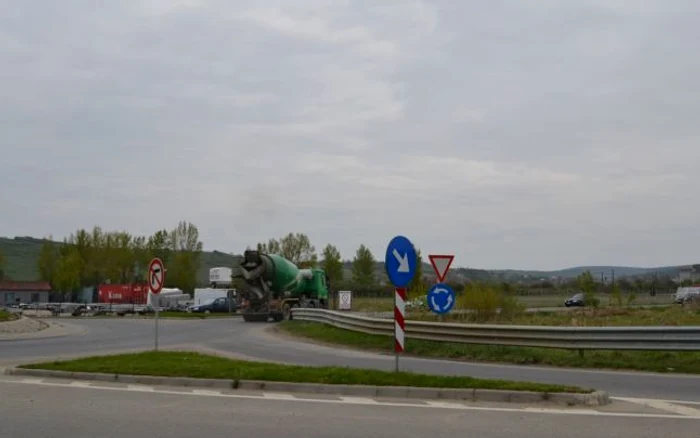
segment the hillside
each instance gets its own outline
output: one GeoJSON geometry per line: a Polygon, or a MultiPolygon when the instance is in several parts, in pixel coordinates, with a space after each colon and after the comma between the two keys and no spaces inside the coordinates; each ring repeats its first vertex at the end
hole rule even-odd
{"type": "MultiPolygon", "coordinates": [[[[602,273],[609,278],[614,270],[616,278],[629,277],[652,274],[657,271],[660,275],[676,275],[682,266],[671,266],[655,268],[644,268],[620,266],[581,266],[552,271],[536,271],[505,269],[501,270],[484,270],[455,267],[451,270],[452,275],[456,275],[461,279],[482,280],[500,280],[509,281],[523,279],[535,280],[556,277],[567,279],[574,278],[589,269],[595,276],[602,273]]],[[[37,262],[44,239],[39,239],[28,237],[0,238],[0,252],[5,256],[5,272],[7,277],[20,281],[38,280],[39,276],[37,262]]],[[[233,266],[239,256],[214,250],[202,252],[202,262],[198,271],[198,282],[205,286],[208,282],[209,270],[214,267],[223,266],[233,266]]],[[[386,278],[383,262],[378,262],[376,268],[377,278],[386,278]]],[[[423,263],[423,274],[430,276],[434,275],[430,263],[423,263]]],[[[344,264],[344,274],[346,279],[351,277],[351,263],[347,261],[344,264]]]]}
{"type": "MultiPolygon", "coordinates": [[[[39,275],[37,264],[42,244],[44,243],[44,239],[38,239],[30,237],[17,237],[13,239],[5,238],[0,237],[0,253],[4,254],[5,262],[5,273],[8,278],[18,281],[30,281],[39,279],[39,275]]],[[[208,283],[210,268],[222,266],[232,266],[237,258],[233,255],[217,251],[208,251],[202,253],[202,261],[198,271],[198,280],[203,286],[208,283]]]]}

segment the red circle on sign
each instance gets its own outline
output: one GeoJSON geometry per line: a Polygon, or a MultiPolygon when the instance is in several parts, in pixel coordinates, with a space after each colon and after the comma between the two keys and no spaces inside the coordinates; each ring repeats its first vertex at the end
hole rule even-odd
{"type": "Polygon", "coordinates": [[[158,258],[154,258],[149,265],[148,272],[148,276],[149,288],[152,294],[156,295],[160,293],[163,287],[165,274],[165,270],[162,261],[158,258]],[[154,287],[154,281],[156,285],[154,287]]]}

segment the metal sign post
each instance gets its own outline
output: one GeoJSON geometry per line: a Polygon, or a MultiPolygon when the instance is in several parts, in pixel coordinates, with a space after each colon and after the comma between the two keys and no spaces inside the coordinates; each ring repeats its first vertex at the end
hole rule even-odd
{"type": "MultiPolygon", "coordinates": [[[[149,285],[149,292],[158,297],[163,287],[165,278],[165,269],[162,261],[158,258],[155,258],[150,262],[148,271],[149,285]]],[[[155,306],[155,351],[158,351],[158,339],[159,335],[158,331],[159,313],[159,299],[155,306]]]]}
{"type": "Polygon", "coordinates": [[[410,240],[403,236],[396,236],[390,242],[386,250],[385,263],[386,271],[390,281],[395,287],[394,325],[395,327],[394,345],[395,357],[395,371],[399,372],[399,354],[405,351],[405,312],[406,288],[415,275],[417,262],[417,254],[413,245],[410,240]]]}

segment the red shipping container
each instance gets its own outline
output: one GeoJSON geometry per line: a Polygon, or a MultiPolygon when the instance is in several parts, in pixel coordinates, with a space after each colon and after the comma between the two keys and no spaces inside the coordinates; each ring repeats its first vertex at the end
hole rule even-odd
{"type": "Polygon", "coordinates": [[[147,285],[143,284],[103,284],[98,286],[98,302],[102,303],[125,304],[146,304],[147,300],[147,285]]]}

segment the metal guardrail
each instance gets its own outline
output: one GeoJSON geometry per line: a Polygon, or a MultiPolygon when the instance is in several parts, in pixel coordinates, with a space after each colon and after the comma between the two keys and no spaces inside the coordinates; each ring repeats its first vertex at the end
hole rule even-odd
{"type": "MultiPolygon", "coordinates": [[[[580,327],[528,326],[438,323],[406,320],[406,338],[442,342],[512,346],[553,348],[583,350],[636,350],[659,351],[700,351],[700,326],[608,327],[580,327]]],[[[320,309],[295,308],[291,311],[293,320],[317,322],[349,330],[372,334],[394,336],[394,323],[392,319],[371,318],[335,311],[320,309]]]]}

